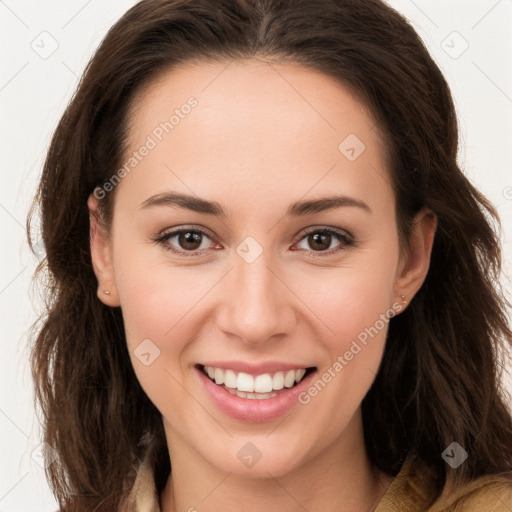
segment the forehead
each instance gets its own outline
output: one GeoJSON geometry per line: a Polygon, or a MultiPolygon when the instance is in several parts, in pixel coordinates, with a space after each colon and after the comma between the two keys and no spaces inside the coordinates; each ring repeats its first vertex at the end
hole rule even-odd
{"type": "Polygon", "coordinates": [[[378,126],[366,107],[345,87],[336,81],[314,70],[292,63],[269,63],[253,59],[246,61],[207,62],[191,62],[161,74],[134,98],[129,118],[129,135],[127,158],[150,138],[155,146],[127,179],[141,194],[152,192],[156,185],[176,184],[193,186],[195,193],[209,190],[208,183],[236,190],[238,184],[246,183],[251,194],[264,193],[271,189],[302,196],[319,184],[324,191],[344,183],[347,188],[359,187],[359,192],[378,192],[379,188],[390,189],[390,180],[386,164],[387,152],[378,126]],[[195,107],[183,108],[194,97],[195,107]]]}

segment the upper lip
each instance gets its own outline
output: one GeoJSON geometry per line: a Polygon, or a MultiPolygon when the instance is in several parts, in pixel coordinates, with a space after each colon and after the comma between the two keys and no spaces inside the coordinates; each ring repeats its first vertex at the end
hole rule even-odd
{"type": "Polygon", "coordinates": [[[207,366],[224,369],[230,369],[237,373],[242,372],[253,375],[260,375],[266,373],[274,373],[280,371],[294,370],[304,368],[304,369],[311,368],[313,365],[305,365],[301,363],[295,363],[272,361],[257,363],[249,363],[245,361],[207,361],[209,362],[200,363],[200,366],[207,366]]]}

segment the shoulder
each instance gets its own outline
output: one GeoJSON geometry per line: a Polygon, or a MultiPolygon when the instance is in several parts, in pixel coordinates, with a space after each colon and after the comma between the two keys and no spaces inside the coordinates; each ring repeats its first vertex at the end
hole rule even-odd
{"type": "Polygon", "coordinates": [[[414,460],[413,456],[408,456],[404,462],[399,472],[389,486],[374,512],[424,512],[428,510],[428,506],[432,503],[435,490],[432,474],[423,468],[419,462],[414,460]]]}
{"type": "Polygon", "coordinates": [[[474,480],[450,494],[443,493],[439,499],[428,510],[428,512],[505,512],[512,511],[512,477],[497,475],[487,475],[474,480]]]}
{"type": "Polygon", "coordinates": [[[138,468],[134,484],[132,488],[119,507],[119,512],[160,512],[159,499],[158,494],[156,490],[153,471],[150,461],[150,452],[149,449],[144,459],[140,464],[138,468]]]}
{"type": "Polygon", "coordinates": [[[451,489],[447,488],[438,496],[437,486],[435,484],[435,475],[420,461],[408,456],[398,474],[389,487],[374,512],[512,512],[512,472],[492,475],[486,475],[467,482],[451,489]]]}

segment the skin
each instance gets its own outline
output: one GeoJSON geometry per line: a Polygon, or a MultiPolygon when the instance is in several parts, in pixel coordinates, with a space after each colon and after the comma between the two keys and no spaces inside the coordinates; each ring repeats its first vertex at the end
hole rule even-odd
{"type": "Polygon", "coordinates": [[[375,122],[365,108],[346,88],[321,74],[293,63],[269,64],[255,59],[243,62],[187,64],[160,76],[136,98],[131,118],[127,156],[142,145],[154,128],[193,95],[199,104],[117,185],[112,229],[108,234],[97,221],[97,200],[90,196],[92,258],[98,282],[98,298],[111,307],[122,306],[129,352],[138,380],[163,417],[173,471],[160,498],[163,512],[194,509],[213,511],[235,510],[242,502],[245,511],[320,510],[367,512],[379,502],[393,478],[374,469],[367,456],[362,429],[361,402],[373,382],[383,355],[387,324],[308,405],[296,404],[289,415],[270,422],[248,423],[229,418],[216,408],[202,387],[192,366],[206,360],[285,361],[317,367],[320,374],[349,349],[352,341],[404,296],[410,301],[426,278],[436,223],[433,213],[423,209],[417,216],[407,251],[400,251],[395,214],[395,200],[383,141],[375,122]],[[140,208],[150,196],[173,190],[221,203],[227,214],[225,219],[168,205],[140,208]],[[299,200],[315,199],[337,193],[363,201],[372,211],[350,205],[298,217],[285,216],[288,205],[299,200]],[[186,251],[177,236],[163,243],[153,241],[154,234],[184,226],[209,230],[213,237],[202,237],[201,255],[181,256],[163,248],[165,244],[186,251]],[[351,234],[356,243],[349,247],[333,236],[325,245],[339,251],[326,256],[303,231],[312,227],[338,229],[351,234]],[[355,134],[367,147],[354,162],[347,159],[337,147],[350,134],[355,134]],[[133,354],[143,339],[149,339],[160,349],[160,356],[146,367],[133,354]],[[236,253],[237,246],[249,235],[262,247],[262,254],[250,264],[236,253]],[[247,442],[253,443],[263,455],[253,467],[245,467],[236,454],[247,442]]]}

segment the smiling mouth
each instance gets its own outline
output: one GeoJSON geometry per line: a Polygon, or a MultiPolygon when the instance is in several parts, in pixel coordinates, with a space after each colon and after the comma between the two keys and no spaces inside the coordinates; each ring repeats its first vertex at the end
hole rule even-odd
{"type": "Polygon", "coordinates": [[[268,399],[278,396],[281,392],[294,387],[310,374],[316,371],[316,367],[299,368],[283,371],[253,375],[243,372],[236,372],[230,369],[217,368],[210,366],[196,365],[210,380],[230,393],[241,398],[250,399],[268,399]]]}

